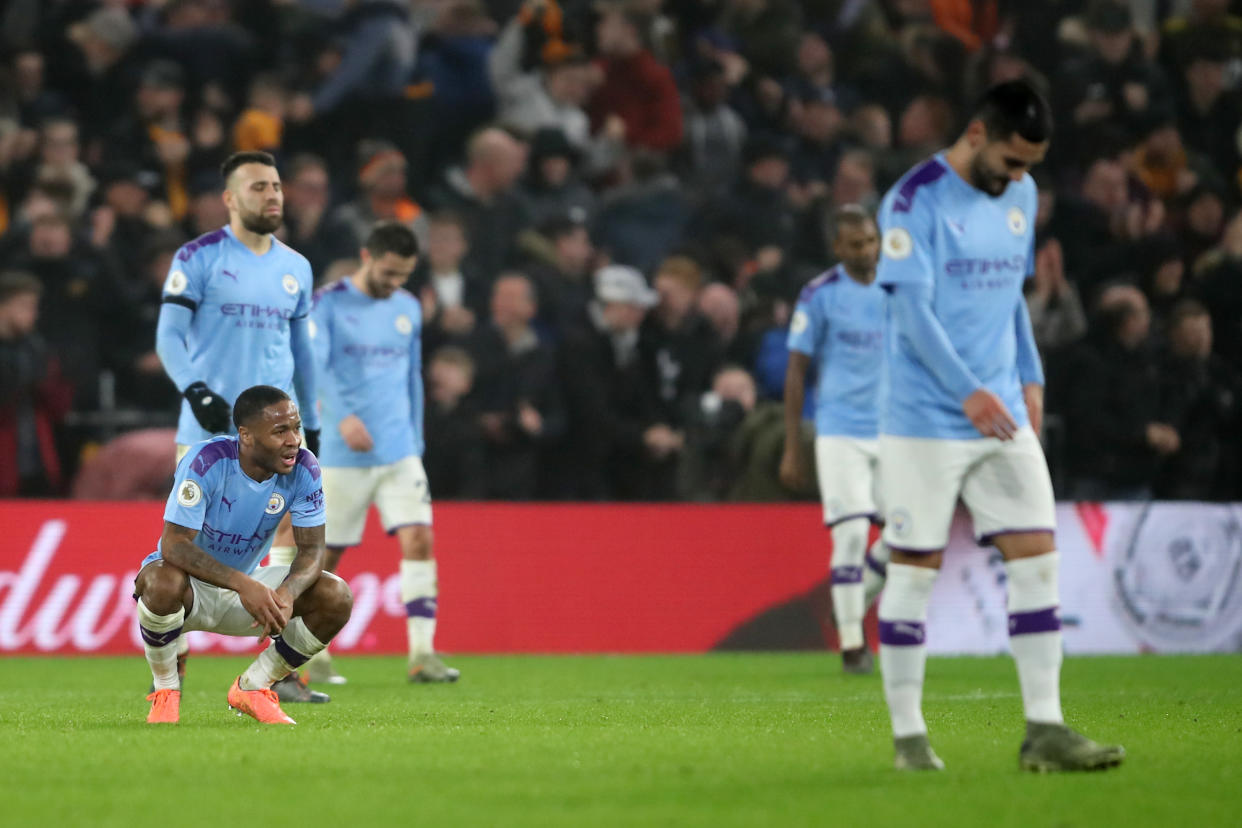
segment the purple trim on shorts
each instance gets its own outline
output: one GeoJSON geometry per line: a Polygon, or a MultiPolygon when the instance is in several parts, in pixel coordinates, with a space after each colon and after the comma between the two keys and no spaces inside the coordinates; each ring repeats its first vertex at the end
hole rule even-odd
{"type": "Polygon", "coordinates": [[[867,567],[881,577],[886,577],[886,565],[873,558],[868,551],[865,555],[864,561],[867,567]]]}
{"type": "Polygon", "coordinates": [[[1009,632],[1010,636],[1024,635],[1059,631],[1061,627],[1059,612],[1059,607],[1051,607],[1046,609],[1026,612],[1009,613],[1009,632]]]}
{"type": "Polygon", "coordinates": [[[840,524],[853,519],[865,518],[874,523],[878,518],[878,513],[874,512],[866,512],[854,513],[843,516],[831,521],[825,521],[825,527],[830,529],[840,524]]]}
{"type": "Polygon", "coordinates": [[[427,526],[429,527],[433,525],[431,521],[414,521],[395,525],[390,528],[386,528],[385,531],[390,536],[394,535],[401,528],[416,526],[427,526]]]}
{"type": "Polygon", "coordinates": [[[925,623],[915,621],[888,621],[880,620],[879,625],[879,640],[882,645],[893,646],[922,646],[925,642],[925,623]]]}
{"type": "Polygon", "coordinates": [[[299,652],[294,649],[280,636],[274,636],[272,640],[277,652],[281,657],[291,668],[296,669],[303,665],[310,657],[299,652]]]}
{"type": "Polygon", "coordinates": [[[423,597],[405,603],[407,617],[418,617],[431,619],[435,619],[437,614],[437,599],[433,597],[423,597]]]}
{"type": "Polygon", "coordinates": [[[858,584],[862,582],[863,571],[861,566],[843,566],[831,568],[831,584],[835,585],[858,584]]]}
{"type": "Polygon", "coordinates": [[[1055,534],[1055,529],[1046,527],[1031,527],[1029,528],[1007,528],[994,531],[981,536],[976,541],[978,546],[992,546],[995,538],[1003,535],[1044,533],[1055,534]]]}
{"type": "Polygon", "coordinates": [[[164,632],[156,632],[140,625],[140,631],[143,641],[148,645],[152,647],[162,647],[174,642],[181,634],[183,627],[179,626],[172,630],[164,632]]]}

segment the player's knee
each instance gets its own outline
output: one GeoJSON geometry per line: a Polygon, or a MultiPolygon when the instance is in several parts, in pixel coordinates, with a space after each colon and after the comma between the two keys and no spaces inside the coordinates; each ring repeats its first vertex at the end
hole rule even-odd
{"type": "Polygon", "coordinates": [[[433,532],[430,526],[414,526],[408,528],[408,532],[401,539],[401,544],[403,559],[410,560],[426,561],[433,559],[433,532]]]}
{"type": "Polygon", "coordinates": [[[352,593],[347,583],[341,577],[329,572],[323,572],[316,583],[315,594],[317,607],[323,612],[336,618],[348,619],[352,610],[353,600],[352,593]]]}
{"type": "Polygon", "coordinates": [[[136,582],[136,592],[150,611],[159,614],[167,614],[175,612],[183,606],[185,593],[189,586],[188,576],[181,570],[163,561],[156,561],[143,568],[136,582]]]}
{"type": "Polygon", "coordinates": [[[943,558],[943,551],[927,552],[912,552],[890,548],[890,563],[932,569],[940,569],[943,558]]]}

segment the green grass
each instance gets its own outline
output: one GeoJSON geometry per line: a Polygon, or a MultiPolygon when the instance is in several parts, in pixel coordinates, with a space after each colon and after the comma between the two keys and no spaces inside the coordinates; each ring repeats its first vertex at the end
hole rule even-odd
{"type": "Polygon", "coordinates": [[[455,686],[407,686],[400,658],[339,658],[337,667],[351,679],[327,706],[289,705],[298,727],[261,726],[226,710],[225,691],[246,661],[232,658],[192,657],[179,726],[147,726],[143,693],[149,680],[142,658],[0,659],[0,826],[217,826],[490,825],[573,826],[621,825],[724,826],[740,825],[1043,826],[1238,825],[1242,819],[1242,657],[1070,658],[1062,676],[1069,722],[1095,738],[1123,742],[1130,756],[1120,769],[1104,773],[1040,777],[1018,773],[1016,757],[1023,722],[1013,667],[1008,659],[932,659],[925,705],[934,745],[949,767],[944,774],[899,775],[891,769],[890,735],[878,677],[844,677],[835,656],[806,654],[663,657],[457,657],[464,679],[455,686]]]}

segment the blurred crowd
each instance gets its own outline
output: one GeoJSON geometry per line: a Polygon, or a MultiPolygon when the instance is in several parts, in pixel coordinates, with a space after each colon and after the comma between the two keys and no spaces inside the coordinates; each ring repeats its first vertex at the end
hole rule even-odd
{"type": "Polygon", "coordinates": [[[1036,271],[1027,296],[1048,375],[1046,444],[1059,497],[1238,499],[1242,364],[1242,2],[1232,0],[184,0],[0,0],[0,494],[63,495],[106,440],[127,429],[171,425],[180,399],[153,351],[162,284],[178,245],[226,223],[218,165],[232,150],[264,149],[278,156],[287,199],[281,237],[310,260],[319,285],[352,272],[362,238],[377,218],[409,223],[425,250],[409,287],[423,302],[428,476],[436,498],[768,500],[815,496],[779,483],[786,322],[801,285],[832,264],[826,217],[841,204],[876,206],[885,189],[911,165],[951,142],[972,99],[991,83],[1028,75],[1045,89],[1057,112],[1057,134],[1041,168],[1036,271]]]}

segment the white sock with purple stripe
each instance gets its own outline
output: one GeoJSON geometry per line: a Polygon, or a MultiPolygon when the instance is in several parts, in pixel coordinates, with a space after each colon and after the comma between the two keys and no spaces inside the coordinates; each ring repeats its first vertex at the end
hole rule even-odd
{"type": "Polygon", "coordinates": [[[871,606],[883,588],[886,580],[886,569],[890,555],[888,548],[884,543],[881,537],[877,537],[865,555],[863,575],[864,609],[871,606]]]}
{"type": "Polygon", "coordinates": [[[1033,722],[1063,723],[1059,686],[1059,677],[1062,660],[1062,636],[1059,614],[1058,555],[1055,551],[1044,555],[1012,560],[1005,563],[1008,580],[1008,600],[1010,645],[1017,665],[1026,719],[1033,722]]]}
{"type": "Polygon", "coordinates": [[[316,653],[324,649],[325,645],[310,632],[301,617],[294,617],[279,636],[273,637],[268,647],[264,649],[240,678],[240,687],[244,690],[265,689],[304,664],[316,653]]]}
{"type": "Polygon", "coordinates": [[[864,646],[863,619],[865,612],[863,573],[867,539],[870,523],[867,518],[854,518],[835,524],[832,528],[831,592],[835,620],[842,651],[855,650],[864,646]]]}
{"type": "Polygon", "coordinates": [[[146,657],[152,671],[155,690],[172,689],[179,689],[177,667],[178,641],[181,637],[185,616],[184,608],[180,608],[174,613],[166,615],[158,615],[149,610],[143,599],[138,598],[138,620],[146,657]]]}
{"type": "Polygon", "coordinates": [[[402,559],[400,566],[400,593],[407,612],[407,631],[409,654],[411,658],[434,652],[434,639],[437,610],[437,570],[435,560],[412,560],[402,559]]]}
{"type": "Polygon", "coordinates": [[[880,601],[879,614],[880,660],[884,688],[895,738],[927,733],[921,709],[921,703],[926,661],[925,628],[928,604],[938,569],[891,563],[887,566],[887,582],[880,601]]]}

